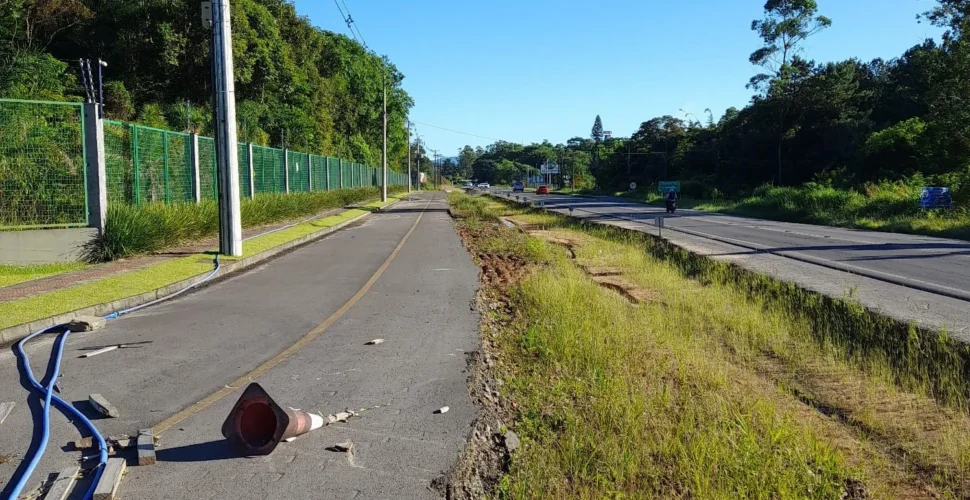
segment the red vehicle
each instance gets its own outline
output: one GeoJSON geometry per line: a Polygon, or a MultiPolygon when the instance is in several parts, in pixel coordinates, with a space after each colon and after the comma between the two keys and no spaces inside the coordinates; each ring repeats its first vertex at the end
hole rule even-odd
{"type": "Polygon", "coordinates": [[[545,194],[546,195],[550,194],[550,192],[548,186],[544,185],[539,185],[536,190],[536,194],[539,195],[545,194]]]}

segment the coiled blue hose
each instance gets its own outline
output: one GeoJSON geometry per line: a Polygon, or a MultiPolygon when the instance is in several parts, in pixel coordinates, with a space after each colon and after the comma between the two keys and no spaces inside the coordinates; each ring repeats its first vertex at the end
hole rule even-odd
{"type": "MultiPolygon", "coordinates": [[[[20,494],[46,450],[49,439],[50,423],[50,408],[52,403],[71,416],[77,419],[90,430],[92,435],[97,441],[99,449],[99,462],[90,486],[82,500],[90,500],[99,481],[108,458],[108,445],[94,424],[81,412],[54,394],[54,386],[58,377],[65,343],[70,332],[66,329],[59,338],[53,374],[47,388],[43,387],[36,379],[30,367],[29,359],[23,347],[30,340],[48,330],[44,329],[30,334],[19,341],[16,345],[17,353],[24,363],[25,374],[35,390],[41,392],[45,398],[43,421],[44,428],[40,445],[21,476],[11,491],[11,498],[16,499],[20,494]]],[[[200,281],[170,295],[133,307],[112,313],[104,317],[107,321],[175,297],[213,278],[221,268],[219,256],[215,256],[215,267],[212,272],[200,281]]]]}
{"type": "Polygon", "coordinates": [[[50,409],[52,403],[71,416],[79,420],[91,433],[97,440],[100,451],[99,463],[95,471],[94,479],[85,495],[84,500],[91,499],[108,457],[107,444],[93,423],[82,413],[59,397],[53,394],[55,384],[59,375],[60,367],[65,343],[69,334],[69,330],[65,330],[59,338],[52,377],[46,388],[37,381],[30,366],[30,361],[24,349],[24,345],[33,338],[47,331],[42,330],[30,334],[16,344],[16,351],[24,364],[26,376],[35,390],[45,395],[45,402],[43,419],[44,427],[40,446],[30,461],[28,466],[14,487],[11,491],[11,498],[17,498],[29,479],[43,454],[49,441],[50,421],[50,409]]]}

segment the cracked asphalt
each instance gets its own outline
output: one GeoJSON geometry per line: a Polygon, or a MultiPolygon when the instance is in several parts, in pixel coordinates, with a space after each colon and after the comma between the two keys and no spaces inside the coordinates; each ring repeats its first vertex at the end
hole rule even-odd
{"type": "MultiPolygon", "coordinates": [[[[348,228],[236,276],[109,323],[104,331],[72,335],[65,349],[60,394],[88,413],[87,394],[101,393],[120,410],[121,418],[95,420],[104,435],[130,434],[155,425],[238,379],[298,341],[341,307],[366,284],[414,225],[413,233],[370,290],[327,330],[256,379],[279,404],[324,414],[369,408],[346,422],[333,424],[280,445],[271,456],[242,458],[224,441],[219,428],[242,390],[236,391],[180,421],[161,434],[156,465],[139,467],[132,460],[120,490],[121,498],[156,499],[183,498],[283,499],[308,498],[437,498],[442,495],[430,485],[453,466],[471,431],[477,410],[467,391],[468,360],[479,347],[479,315],[472,307],[478,284],[478,270],[455,233],[442,194],[424,193],[372,216],[359,226],[348,228]],[[151,340],[141,348],[119,349],[83,360],[78,355],[98,346],[151,340]],[[352,454],[327,449],[346,441],[354,442],[352,454]],[[364,345],[375,337],[387,339],[380,345],[364,345]],[[445,413],[434,412],[445,405],[451,409],[445,413]]],[[[15,410],[0,427],[0,455],[14,458],[0,467],[0,486],[6,487],[31,443],[40,409],[35,397],[28,398],[11,352],[0,353],[0,401],[17,401],[15,410]]],[[[78,462],[81,454],[64,445],[80,437],[76,427],[55,409],[52,419],[51,443],[29,486],[38,487],[49,475],[78,462]]],[[[27,348],[36,374],[44,373],[52,341],[50,337],[27,348]]]]}

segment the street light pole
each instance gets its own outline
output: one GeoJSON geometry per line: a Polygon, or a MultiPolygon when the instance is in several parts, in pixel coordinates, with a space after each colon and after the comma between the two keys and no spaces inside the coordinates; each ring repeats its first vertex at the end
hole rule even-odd
{"type": "Polygon", "coordinates": [[[408,174],[408,179],[407,190],[410,195],[412,188],[412,182],[411,159],[411,127],[409,117],[406,122],[407,126],[408,136],[408,174]]]}
{"type": "Polygon", "coordinates": [[[214,121],[217,168],[219,220],[219,238],[220,252],[224,255],[243,256],[239,184],[236,118],[230,12],[229,0],[213,0],[212,5],[212,57],[214,104],[214,121]]]}
{"type": "Polygon", "coordinates": [[[386,71],[382,71],[383,103],[383,142],[382,165],[382,186],[381,201],[386,203],[387,199],[387,136],[387,96],[386,75],[386,71]]]}

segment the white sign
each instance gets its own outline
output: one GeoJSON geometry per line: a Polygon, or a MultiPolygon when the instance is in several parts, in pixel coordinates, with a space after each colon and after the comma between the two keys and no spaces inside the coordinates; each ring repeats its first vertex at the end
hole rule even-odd
{"type": "Polygon", "coordinates": [[[560,169],[559,165],[553,162],[546,162],[540,166],[540,174],[560,174],[560,169]]]}
{"type": "Polygon", "coordinates": [[[631,182],[629,187],[631,191],[635,191],[637,187],[637,185],[635,182],[631,182]]]}
{"type": "Polygon", "coordinates": [[[604,131],[604,138],[605,140],[609,140],[611,139],[613,134],[612,131],[604,131]]]}

